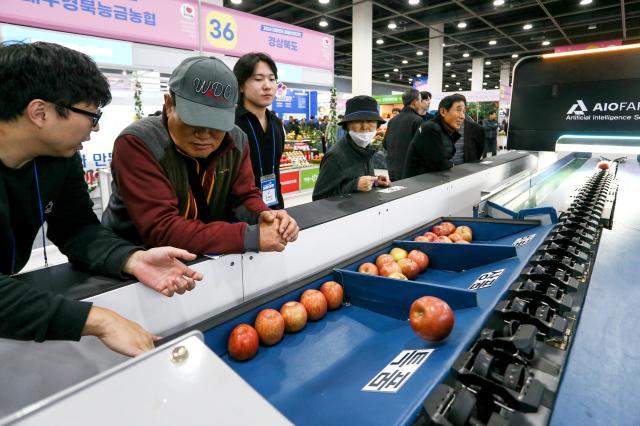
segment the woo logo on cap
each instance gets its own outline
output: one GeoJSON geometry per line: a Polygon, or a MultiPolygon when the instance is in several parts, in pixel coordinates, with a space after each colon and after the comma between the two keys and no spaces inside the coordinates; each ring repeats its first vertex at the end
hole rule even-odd
{"type": "Polygon", "coordinates": [[[232,97],[232,93],[233,89],[231,85],[222,83],[217,81],[207,80],[202,80],[196,77],[193,81],[194,91],[209,97],[222,97],[228,101],[230,101],[232,97]]]}

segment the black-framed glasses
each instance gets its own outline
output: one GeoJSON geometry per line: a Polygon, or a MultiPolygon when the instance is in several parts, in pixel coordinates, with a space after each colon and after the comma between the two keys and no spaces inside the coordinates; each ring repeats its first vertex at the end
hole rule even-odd
{"type": "Polygon", "coordinates": [[[100,108],[95,113],[81,109],[68,105],[60,104],[56,104],[57,106],[65,108],[77,113],[88,116],[92,118],[92,128],[95,128],[97,126],[100,119],[102,115],[102,112],[100,108]]]}

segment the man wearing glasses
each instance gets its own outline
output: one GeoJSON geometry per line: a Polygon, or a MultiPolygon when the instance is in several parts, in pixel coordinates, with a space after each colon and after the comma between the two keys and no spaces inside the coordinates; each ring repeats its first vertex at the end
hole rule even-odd
{"type": "Polygon", "coordinates": [[[23,340],[78,340],[85,335],[95,335],[109,348],[125,355],[134,356],[151,349],[157,337],[112,311],[31,287],[13,276],[26,264],[39,229],[47,225],[47,236],[74,265],[95,273],[125,278],[133,276],[142,283],[167,296],[191,290],[203,276],[181,263],[178,259],[193,260],[196,255],[170,246],[145,251],[123,240],[101,225],[93,212],[78,151],[94,131],[98,131],[101,112],[97,105],[106,105],[111,99],[107,80],[88,56],[56,44],[40,43],[0,45],[0,154],[0,337],[23,340]]]}

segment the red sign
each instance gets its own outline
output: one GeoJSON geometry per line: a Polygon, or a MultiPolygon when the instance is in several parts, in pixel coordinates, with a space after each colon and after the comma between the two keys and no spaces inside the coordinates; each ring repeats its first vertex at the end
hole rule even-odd
{"type": "Polygon", "coordinates": [[[299,171],[295,170],[297,171],[293,171],[285,172],[280,174],[281,189],[283,194],[292,192],[296,192],[300,190],[299,171]]]}
{"type": "Polygon", "coordinates": [[[618,39],[619,40],[614,40],[594,42],[579,44],[556,47],[554,51],[556,53],[572,52],[574,51],[594,49],[599,48],[603,48],[613,46],[622,46],[622,40],[618,39]]]}

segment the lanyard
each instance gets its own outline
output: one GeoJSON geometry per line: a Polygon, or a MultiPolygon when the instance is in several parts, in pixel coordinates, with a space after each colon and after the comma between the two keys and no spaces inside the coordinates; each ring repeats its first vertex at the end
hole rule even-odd
{"type": "Polygon", "coordinates": [[[42,234],[43,250],[45,265],[45,267],[48,267],[48,261],[46,251],[46,245],[44,227],[44,216],[41,197],[39,185],[39,182],[37,170],[36,160],[34,159],[33,163],[34,167],[34,173],[38,198],[40,214],[42,234]]]}
{"type": "MultiPolygon", "coordinates": [[[[250,121],[249,117],[246,117],[248,125],[251,129],[256,147],[259,163],[261,175],[260,177],[264,176],[262,164],[260,148],[258,140],[253,126],[250,121]]],[[[275,127],[273,123],[269,119],[272,129],[273,154],[272,161],[273,159],[272,169],[272,173],[275,173],[276,150],[275,133],[275,127]]]]}

